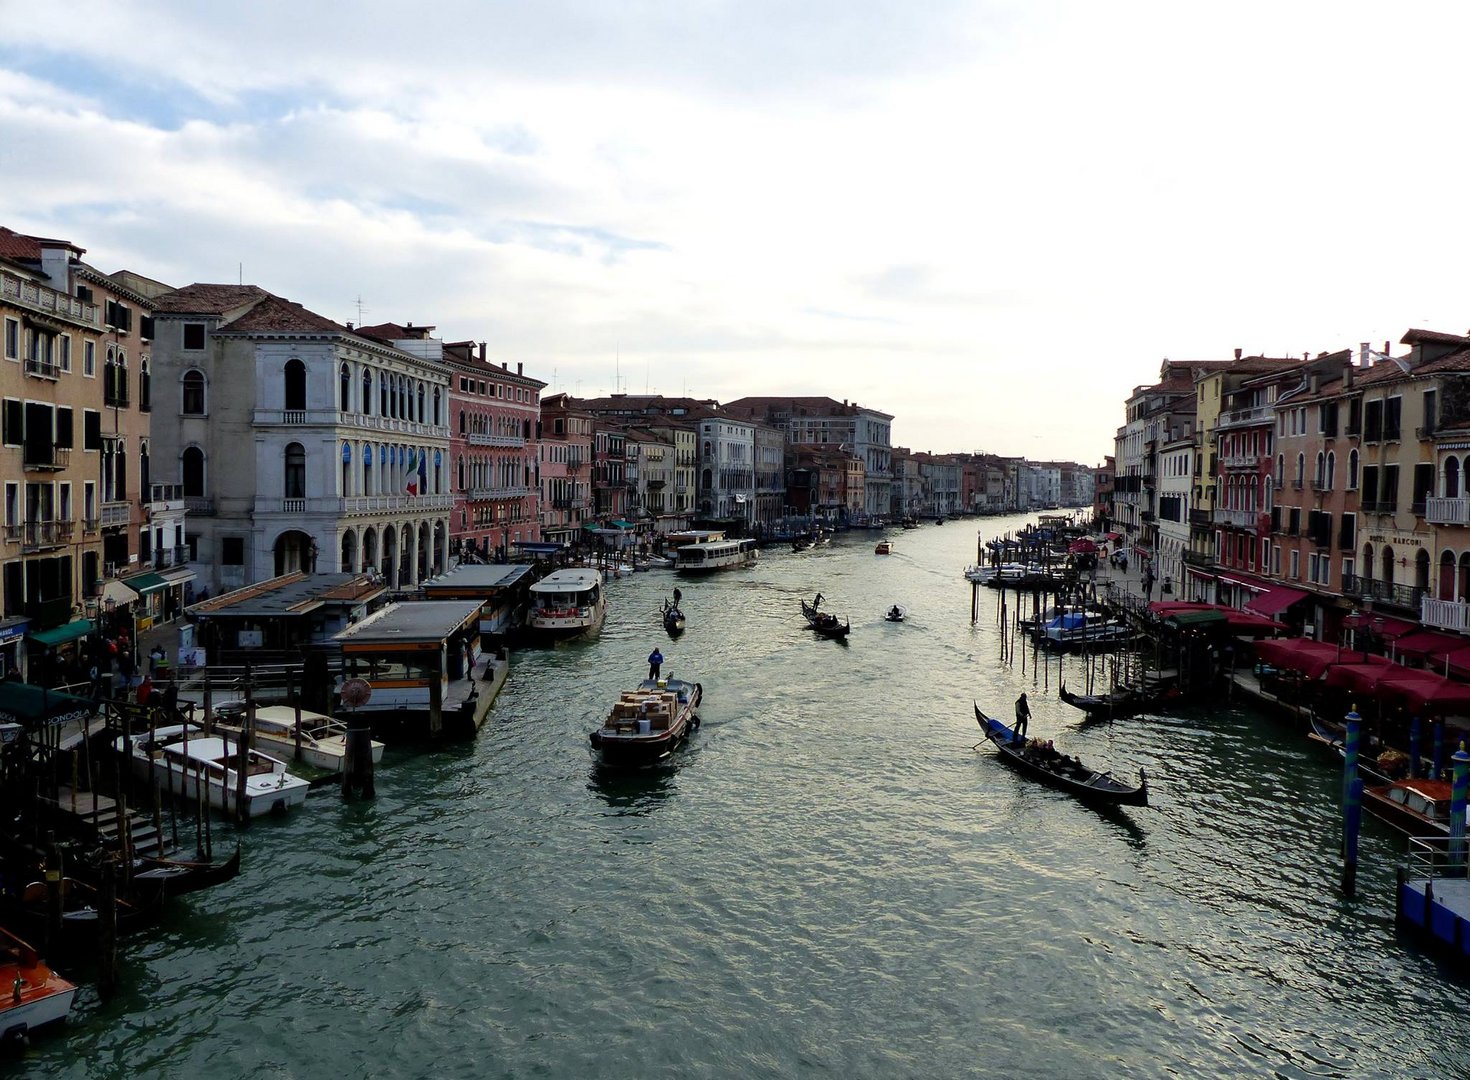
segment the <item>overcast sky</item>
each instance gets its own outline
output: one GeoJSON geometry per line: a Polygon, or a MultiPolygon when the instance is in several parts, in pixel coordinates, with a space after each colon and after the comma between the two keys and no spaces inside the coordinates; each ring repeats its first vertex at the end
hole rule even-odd
{"type": "Polygon", "coordinates": [[[486,340],[491,356],[583,397],[624,389],[731,399],[750,394],[825,394],[894,413],[893,443],[931,451],[973,450],[1100,463],[1133,387],[1155,381],[1162,359],[1227,359],[1234,349],[1289,356],[1398,339],[1410,326],[1465,332],[1467,211],[1464,56],[1470,6],[1462,3],[1094,3],[824,0],[356,3],[77,2],[0,1],[0,225],[77,242],[102,271],[127,268],[176,285],[245,280],[341,321],[432,323],[446,340],[486,340]]]}

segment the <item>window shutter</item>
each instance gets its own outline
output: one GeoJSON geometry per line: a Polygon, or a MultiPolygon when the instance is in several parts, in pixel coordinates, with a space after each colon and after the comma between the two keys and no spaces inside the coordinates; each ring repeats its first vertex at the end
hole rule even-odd
{"type": "Polygon", "coordinates": [[[69,449],[73,447],[73,408],[65,406],[58,406],[56,417],[56,445],[60,448],[65,448],[69,449]]]}
{"type": "Polygon", "coordinates": [[[24,419],[23,402],[13,399],[6,399],[4,403],[3,418],[3,442],[7,445],[21,445],[24,440],[24,419]]]}
{"type": "Polygon", "coordinates": [[[101,426],[101,413],[90,410],[84,410],[84,450],[98,450],[102,449],[101,426]]]}

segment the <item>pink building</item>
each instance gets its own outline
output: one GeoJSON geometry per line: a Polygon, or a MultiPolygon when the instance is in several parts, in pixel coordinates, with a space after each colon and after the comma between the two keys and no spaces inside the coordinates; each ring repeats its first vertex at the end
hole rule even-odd
{"type": "Polygon", "coordinates": [[[442,356],[450,371],[450,476],[454,502],[451,517],[451,546],[468,556],[471,552],[486,561],[505,561],[517,544],[541,541],[538,469],[538,433],[541,391],[546,383],[524,375],[521,363],[513,373],[505,362],[497,366],[486,361],[484,344],[468,342],[445,343],[442,356]]]}

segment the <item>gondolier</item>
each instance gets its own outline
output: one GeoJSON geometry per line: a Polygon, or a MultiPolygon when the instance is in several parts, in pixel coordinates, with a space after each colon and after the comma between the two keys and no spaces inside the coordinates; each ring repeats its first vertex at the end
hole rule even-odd
{"type": "Polygon", "coordinates": [[[1026,693],[1023,691],[1015,702],[1015,741],[1020,742],[1026,738],[1030,716],[1030,711],[1026,693]]]}

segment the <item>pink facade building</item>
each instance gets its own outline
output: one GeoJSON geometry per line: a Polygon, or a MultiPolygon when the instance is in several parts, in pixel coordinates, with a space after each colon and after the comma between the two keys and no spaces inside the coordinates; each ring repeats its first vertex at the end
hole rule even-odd
{"type": "Polygon", "coordinates": [[[541,541],[538,465],[538,433],[541,391],[547,383],[524,375],[521,363],[513,373],[505,362],[498,366],[486,361],[484,344],[468,342],[445,343],[442,356],[450,371],[450,473],[454,502],[451,518],[451,544],[463,557],[505,562],[518,544],[541,541]]]}

